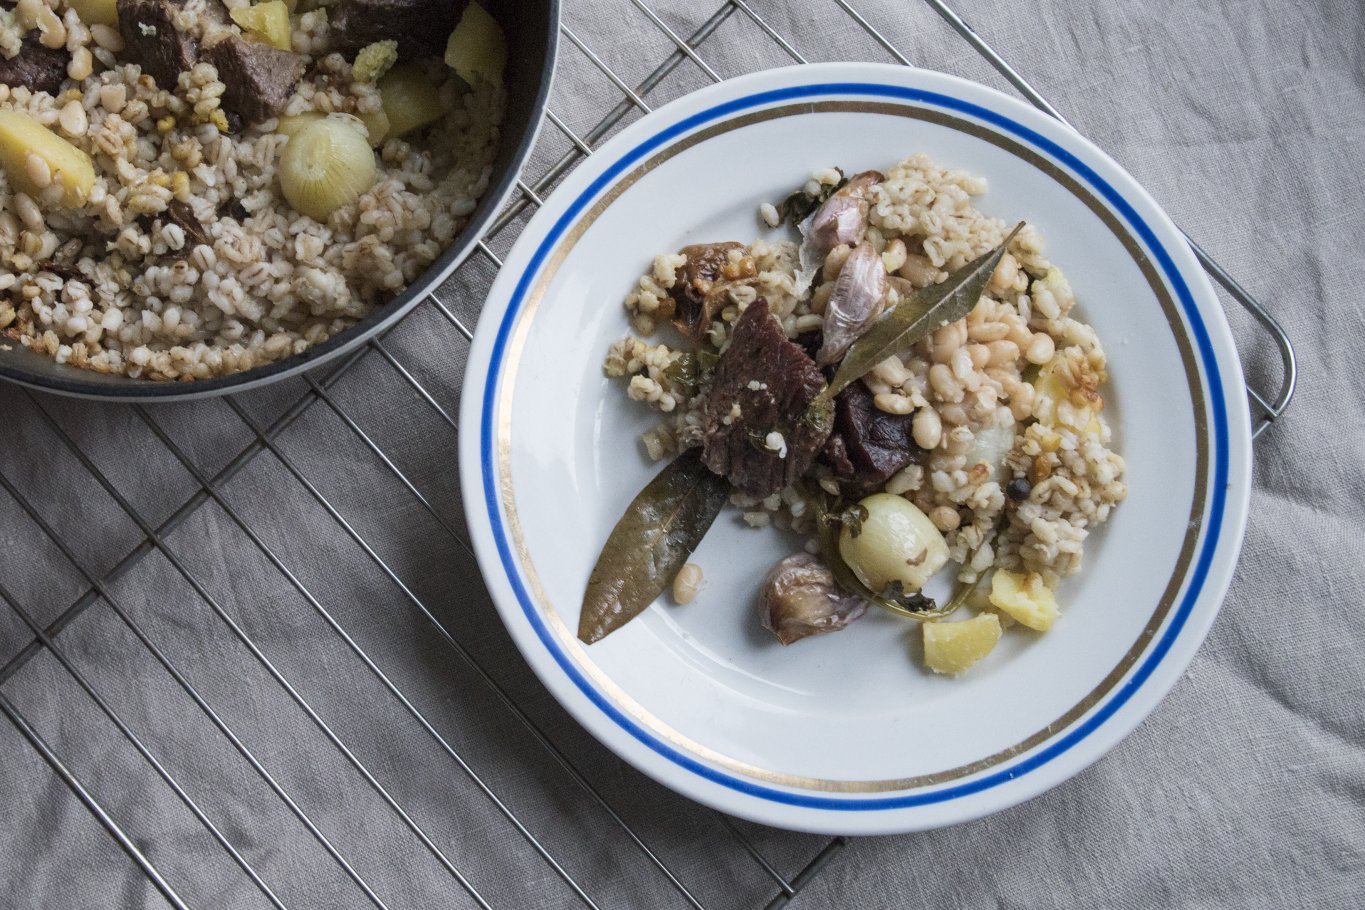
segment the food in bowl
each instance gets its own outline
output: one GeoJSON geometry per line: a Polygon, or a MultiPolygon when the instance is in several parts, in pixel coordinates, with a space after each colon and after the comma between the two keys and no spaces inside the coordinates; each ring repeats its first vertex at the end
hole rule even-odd
{"type": "Polygon", "coordinates": [[[505,39],[495,20],[477,3],[412,0],[199,0],[21,0],[0,14],[0,333],[24,346],[80,368],[149,380],[192,380],[228,375],[298,354],[357,323],[413,282],[459,234],[489,184],[504,110],[505,39]]]}
{"type": "MultiPolygon", "coordinates": [[[[755,528],[777,527],[805,539],[803,549],[756,576],[758,619],[783,645],[848,627],[872,604],[923,624],[924,663],[935,672],[957,676],[987,656],[1010,626],[1044,633],[1060,615],[1056,593],[1063,579],[1081,570],[1085,540],[1127,495],[1123,463],[1104,413],[1105,355],[1097,334],[1074,310],[1075,297],[1063,272],[1046,258],[1040,233],[1023,222],[1013,229],[975,207],[986,181],[916,154],[882,172],[821,171],[779,206],[763,203],[759,215],[769,228],[798,223],[800,236],[693,245],[657,256],[624,301],[635,334],[612,344],[604,364],[606,375],[624,380],[625,393],[665,415],[641,440],[650,459],[671,461],[631,505],[611,535],[590,578],[578,635],[590,644],[625,624],[663,592],[727,501],[755,528]],[[957,588],[942,606],[922,593],[928,581],[951,564],[957,588]],[[964,607],[972,619],[946,621],[964,607]]],[[[688,591],[699,589],[694,565],[688,591]]]]}

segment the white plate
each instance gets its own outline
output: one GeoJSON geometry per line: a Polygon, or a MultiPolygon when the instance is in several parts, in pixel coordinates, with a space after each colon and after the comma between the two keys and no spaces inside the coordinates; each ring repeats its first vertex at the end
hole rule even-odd
{"type": "Polygon", "coordinates": [[[467,515],[481,567],[500,613],[532,669],[574,716],[619,756],[667,786],[723,811],[784,828],[855,834],[900,832],[956,823],[1010,806],[1048,789],[1097,759],[1151,710],[1187,666],[1220,606],[1240,547],[1249,493],[1250,435],[1242,375],[1226,323],[1209,283],[1173,224],[1133,179],[1087,140],[1014,99],[957,78],[913,69],[865,64],[830,64],[767,71],[716,85],[667,105],[624,130],[569,176],[523,232],[491,291],[472,349],[461,410],[460,465],[467,515]],[[1063,617],[1046,636],[1009,633],[996,651],[961,680],[932,677],[912,654],[915,624],[871,614],[845,631],[782,648],[758,625],[752,601],[763,572],[797,546],[778,532],[745,529],[732,509],[724,512],[694,557],[707,573],[702,594],[685,608],[662,602],[602,642],[586,648],[573,637],[589,569],[623,508],[658,469],[642,453],[636,436],[655,419],[600,370],[607,345],[628,331],[621,300],[655,253],[704,240],[748,240],[764,232],[754,213],[822,167],[884,168],[915,151],[988,178],[991,189],[977,203],[987,214],[1034,223],[1104,343],[1110,358],[1109,416],[1128,467],[1129,499],[1088,543],[1085,571],[1062,586],[1063,617]]]}

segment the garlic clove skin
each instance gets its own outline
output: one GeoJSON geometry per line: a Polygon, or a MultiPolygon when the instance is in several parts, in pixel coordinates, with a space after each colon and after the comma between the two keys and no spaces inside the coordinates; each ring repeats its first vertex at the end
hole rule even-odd
{"type": "Polygon", "coordinates": [[[862,599],[845,593],[838,587],[830,570],[816,557],[806,553],[799,553],[779,561],[769,573],[762,585],[759,601],[760,621],[763,627],[773,632],[784,646],[810,636],[840,630],[863,615],[867,605],[862,599]]]}

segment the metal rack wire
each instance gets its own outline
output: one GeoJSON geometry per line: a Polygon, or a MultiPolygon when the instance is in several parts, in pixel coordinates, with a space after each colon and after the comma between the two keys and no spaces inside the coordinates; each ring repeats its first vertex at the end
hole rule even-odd
{"type": "MultiPolygon", "coordinates": [[[[299,395],[266,420],[245,401],[227,399],[226,405],[249,439],[225,464],[208,469],[182,444],[161,413],[136,407],[130,414],[193,480],[193,492],[163,517],[149,518],[58,418],[54,400],[16,391],[58,443],[49,457],[84,472],[135,529],[133,546],[107,566],[91,567],[69,532],[58,530],[23,482],[0,469],[0,487],[77,577],[83,592],[58,612],[45,615],[0,576],[0,599],[20,622],[24,643],[0,659],[0,712],[172,908],[189,907],[184,885],[161,871],[157,831],[136,830],[77,772],[51,733],[45,733],[5,690],[42,654],[54,661],[73,698],[80,692],[171,793],[269,907],[287,907],[279,885],[256,868],[231,820],[207,806],[170,769],[164,749],[136,728],[64,643],[63,633],[95,606],[108,611],[169,678],[182,697],[242,760],[255,787],[265,788],[353,887],[356,905],[402,906],[359,867],[355,854],[318,823],[306,801],[241,737],[213,694],[192,682],[183,662],[158,645],[156,631],[129,606],[121,582],[151,558],[162,561],[209,611],[259,674],[269,679],[309,727],[389,812],[412,850],[426,852],[448,878],[447,892],[476,907],[496,905],[463,870],[449,837],[433,832],[409,812],[395,783],[378,780],[345,733],[305,696],[253,636],[249,622],[229,611],[171,538],[205,509],[216,509],[251,545],[275,574],[329,630],[357,678],[370,677],[401,716],[439,751],[470,788],[514,833],[510,836],[577,904],[599,907],[592,890],[489,778],[400,685],[392,662],[372,653],[347,629],[349,624],[227,491],[263,457],[329,518],[336,535],[352,545],[422,618],[424,634],[435,633],[446,656],[460,663],[500,714],[534,743],[534,760],[550,764],[571,782],[574,796],[606,820],[621,851],[628,852],[674,903],[699,909],[709,905],[679,870],[583,768],[582,758],[544,732],[542,723],[486,665],[488,655],[468,641],[368,537],[354,515],[323,492],[310,466],[297,463],[281,440],[289,428],[319,407],[333,418],[337,433],[370,454],[384,483],[395,484],[427,514],[454,548],[469,552],[462,524],[423,490],[347,406],[337,386],[367,360],[383,364],[382,380],[394,395],[415,396],[441,435],[430,443],[452,452],[457,425],[452,409],[385,335],[304,382],[299,395]]],[[[796,64],[806,59],[749,1],[726,0],[692,33],[683,38],[644,0],[630,0],[671,49],[660,64],[638,81],[627,80],[569,25],[562,27],[569,46],[614,88],[591,128],[579,133],[554,109],[547,113],[545,146],[565,147],[519,184],[520,193],[446,288],[468,286],[458,300],[481,299],[507,247],[545,194],[624,120],[648,112],[659,88],[679,67],[688,66],[711,82],[722,78],[708,58],[708,40],[728,22],[738,19],[796,64]]],[[[847,839],[800,840],[805,854],[793,863],[771,857],[757,829],[717,815],[711,820],[732,840],[713,849],[738,851],[767,885],[768,894],[745,906],[785,907],[848,844],[847,839]]],[[[1285,411],[1294,392],[1295,366],[1291,343],[1265,309],[1201,250],[1193,247],[1213,278],[1262,327],[1280,357],[1279,376],[1249,391],[1258,434],[1285,411]]],[[[943,1],[924,0],[961,38],[1035,106],[1061,120],[1061,115],[943,1]]],[[[421,308],[455,348],[468,345],[472,333],[456,297],[442,289],[421,308]]],[[[914,62],[847,0],[832,0],[887,56],[908,66],[914,62]]],[[[362,486],[378,476],[354,478],[362,486]]]]}

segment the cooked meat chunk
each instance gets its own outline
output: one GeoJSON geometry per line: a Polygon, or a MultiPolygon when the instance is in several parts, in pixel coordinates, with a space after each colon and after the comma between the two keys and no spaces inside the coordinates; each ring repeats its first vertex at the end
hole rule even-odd
{"type": "Polygon", "coordinates": [[[224,107],[238,114],[250,124],[276,116],[284,110],[305,70],[305,61],[300,55],[263,44],[246,41],[234,35],[203,49],[203,59],[215,66],[225,87],[224,107]]]}
{"type": "Polygon", "coordinates": [[[38,30],[32,30],[23,37],[20,51],[15,57],[7,59],[0,55],[0,82],[12,88],[24,87],[34,92],[45,92],[51,95],[57,94],[64,79],[69,57],[64,48],[52,49],[40,44],[38,30]]]}
{"type": "Polygon", "coordinates": [[[711,292],[722,278],[722,271],[728,260],[729,250],[744,249],[743,244],[735,242],[691,245],[680,249],[680,254],[686,257],[686,264],[679,270],[670,295],[674,302],[674,324],[681,332],[694,340],[699,340],[709,328],[722,295],[711,292]]]}
{"type": "Polygon", "coordinates": [[[387,40],[397,40],[400,59],[424,56],[439,56],[444,52],[447,41],[469,0],[340,0],[329,7],[329,31],[337,50],[350,54],[372,43],[387,40]]]}
{"type": "Polygon", "coordinates": [[[703,461],[713,471],[727,477],[736,488],[749,495],[765,498],[802,477],[829,435],[829,426],[807,418],[807,408],[827,383],[811,358],[801,348],[787,339],[763,297],[756,299],[734,323],[730,344],[718,361],[707,405],[703,461]]]}
{"type": "Polygon", "coordinates": [[[158,87],[168,91],[175,89],[179,74],[191,68],[198,59],[198,41],[191,35],[174,28],[175,13],[182,4],[173,0],[117,0],[119,28],[125,43],[125,55],[156,81],[158,87]]]}
{"type": "Polygon", "coordinates": [[[925,453],[914,441],[912,433],[912,415],[896,415],[884,412],[875,407],[873,393],[860,381],[854,381],[836,397],[834,429],[825,447],[825,458],[840,479],[851,482],[854,493],[881,489],[890,477],[911,463],[922,460],[925,453]]]}

